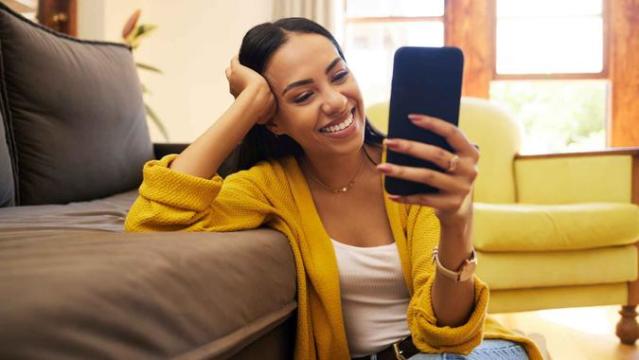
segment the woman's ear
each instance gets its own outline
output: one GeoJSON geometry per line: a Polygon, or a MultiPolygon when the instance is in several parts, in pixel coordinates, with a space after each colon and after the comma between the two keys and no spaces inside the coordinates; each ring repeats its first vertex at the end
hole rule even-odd
{"type": "Polygon", "coordinates": [[[275,116],[270,119],[264,124],[267,129],[268,130],[272,133],[277,136],[284,135],[285,133],[281,128],[279,125],[279,121],[278,121],[276,116],[275,116]]]}

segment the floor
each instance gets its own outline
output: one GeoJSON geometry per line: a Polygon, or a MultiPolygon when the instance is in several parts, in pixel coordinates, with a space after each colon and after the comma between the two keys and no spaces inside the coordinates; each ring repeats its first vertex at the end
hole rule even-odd
{"type": "Polygon", "coordinates": [[[633,346],[621,345],[615,334],[615,327],[619,317],[618,312],[621,307],[613,306],[547,310],[531,312],[507,314],[497,314],[492,316],[504,325],[511,328],[519,329],[527,333],[540,333],[545,337],[549,351],[553,360],[639,360],[639,347],[633,346]]]}

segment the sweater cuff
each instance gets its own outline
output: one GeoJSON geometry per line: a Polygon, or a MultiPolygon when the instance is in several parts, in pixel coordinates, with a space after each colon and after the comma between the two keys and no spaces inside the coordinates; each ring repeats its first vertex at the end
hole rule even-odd
{"type": "Polygon", "coordinates": [[[435,278],[434,273],[415,295],[409,306],[407,316],[410,330],[415,346],[421,351],[427,353],[457,353],[467,355],[482,342],[483,329],[486,316],[489,293],[488,287],[475,274],[474,281],[475,306],[466,324],[457,327],[443,326],[437,326],[437,320],[432,305],[431,289],[435,278]]]}
{"type": "Polygon", "coordinates": [[[140,195],[152,201],[173,207],[197,211],[202,211],[209,207],[216,197],[221,188],[223,180],[219,175],[215,175],[212,179],[207,179],[175,171],[169,168],[170,163],[179,155],[176,154],[165,155],[162,159],[149,161],[144,165],[143,172],[143,182],[140,188],[140,195]]]}

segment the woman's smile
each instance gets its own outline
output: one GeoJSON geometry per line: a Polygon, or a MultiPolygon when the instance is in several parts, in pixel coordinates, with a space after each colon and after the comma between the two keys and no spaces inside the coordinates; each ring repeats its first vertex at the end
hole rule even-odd
{"type": "Polygon", "coordinates": [[[324,127],[319,130],[322,135],[332,138],[344,138],[349,136],[357,132],[360,127],[360,125],[355,116],[356,114],[356,109],[354,106],[345,119],[341,120],[337,120],[324,127]]]}

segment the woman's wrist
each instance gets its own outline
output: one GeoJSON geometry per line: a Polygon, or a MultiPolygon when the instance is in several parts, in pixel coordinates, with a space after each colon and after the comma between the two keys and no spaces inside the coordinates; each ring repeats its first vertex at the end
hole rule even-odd
{"type": "Polygon", "coordinates": [[[260,122],[272,112],[274,104],[274,97],[267,83],[255,83],[248,86],[241,93],[236,102],[248,105],[246,109],[246,114],[256,123],[260,122]]]}
{"type": "Polygon", "coordinates": [[[440,261],[447,269],[456,269],[467,259],[472,255],[473,248],[471,234],[472,219],[467,219],[454,222],[441,224],[441,235],[438,248],[440,261]]]}

